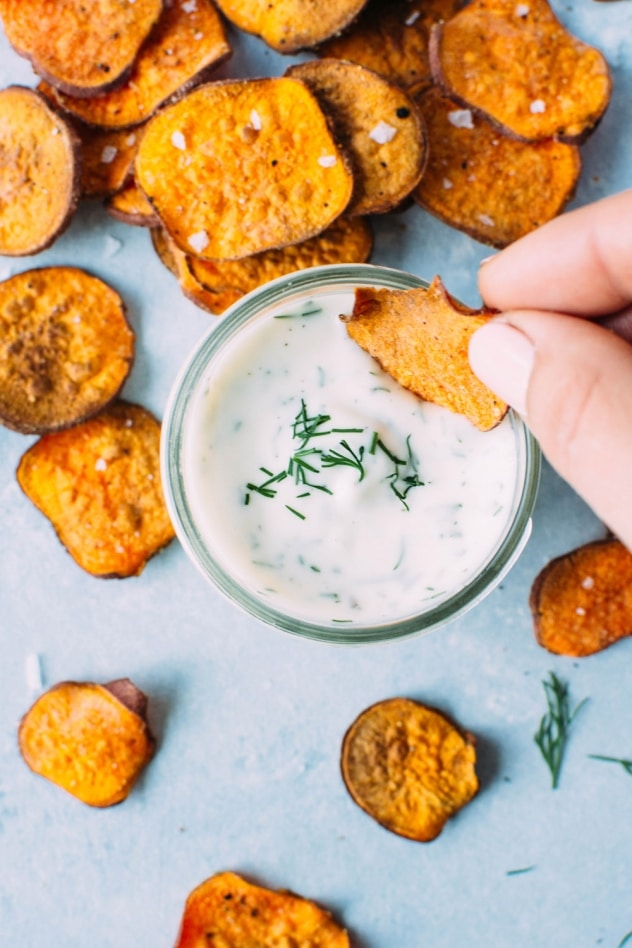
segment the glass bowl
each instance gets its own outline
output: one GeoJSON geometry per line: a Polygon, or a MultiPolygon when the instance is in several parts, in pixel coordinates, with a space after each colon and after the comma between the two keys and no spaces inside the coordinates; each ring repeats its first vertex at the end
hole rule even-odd
{"type": "MultiPolygon", "coordinates": [[[[270,583],[246,573],[240,550],[250,529],[241,523],[242,510],[225,513],[233,491],[239,490],[239,505],[268,504],[280,487],[277,476],[264,493],[257,484],[245,483],[238,487],[220,484],[224,469],[229,476],[250,448],[246,440],[222,454],[218,447],[212,483],[200,466],[209,423],[219,425],[256,370],[244,364],[235,377],[234,358],[256,358],[260,346],[258,334],[278,329],[280,317],[292,315],[303,321],[290,328],[306,329],[308,320],[329,304],[334,308],[341,293],[346,299],[349,313],[355,288],[364,286],[399,289],[428,286],[423,280],[409,273],[370,264],[320,266],[278,278],[246,295],[228,309],[199,342],[181,370],[170,396],[163,421],[161,453],[163,485],[167,505],[181,544],[196,567],[228,599],[262,622],[296,635],[333,644],[378,643],[430,631],[459,616],[481,601],[504,577],[522,551],[529,536],[540,471],[539,447],[518,415],[510,411],[502,424],[504,443],[511,445],[511,471],[503,488],[507,498],[496,534],[461,580],[436,594],[421,591],[427,587],[408,582],[407,600],[399,574],[394,576],[394,601],[390,606],[367,614],[332,610],[330,616],[310,604],[310,595],[271,592],[270,583]],[[233,389],[220,388],[229,377],[233,389]],[[209,392],[216,401],[209,407],[209,392]]],[[[245,399],[247,424],[257,429],[268,422],[269,413],[255,388],[245,399]],[[255,421],[255,412],[261,410],[264,419],[255,421]]],[[[266,536],[286,517],[306,520],[297,503],[285,504],[276,502],[277,511],[262,533],[266,536]]],[[[350,359],[366,359],[380,373],[379,366],[350,339],[343,327],[341,331],[354,353],[350,359]]],[[[252,466],[263,486],[274,471],[253,457],[252,466]]],[[[422,411],[441,412],[450,420],[458,417],[448,412],[405,393],[422,411]]],[[[357,459],[360,449],[349,444],[353,436],[342,434],[338,450],[327,453],[341,456],[343,439],[357,459]]],[[[417,513],[407,502],[408,493],[397,493],[417,528],[417,513]]],[[[387,524],[400,524],[401,506],[387,514],[387,524]]],[[[344,532],[323,526],[321,532],[344,537],[344,532]]],[[[277,572],[282,578],[284,554],[278,554],[277,572]]],[[[446,556],[446,569],[454,568],[456,554],[446,556]]],[[[496,513],[490,511],[483,519],[486,531],[496,513]]],[[[345,505],[335,511],[335,518],[346,518],[345,505]]],[[[380,534],[374,537],[375,551],[383,545],[380,534]]],[[[293,484],[286,470],[281,479],[293,484]]],[[[272,418],[270,432],[276,431],[277,422],[272,418]]],[[[323,463],[324,451],[318,452],[318,464],[323,463]]],[[[476,437],[488,438],[490,433],[476,433],[476,437]]],[[[320,567],[310,566],[313,573],[321,573],[320,567]]],[[[375,392],[389,387],[375,384],[375,392]]],[[[294,417],[297,401],[287,417],[294,417]]],[[[320,520],[312,518],[318,533],[320,520]]],[[[361,579],[366,588],[374,581],[361,579]]],[[[454,424],[470,424],[459,418],[454,424]]],[[[345,427],[344,432],[361,430],[345,427]]],[[[404,450],[400,440],[398,455],[404,450]]]]}

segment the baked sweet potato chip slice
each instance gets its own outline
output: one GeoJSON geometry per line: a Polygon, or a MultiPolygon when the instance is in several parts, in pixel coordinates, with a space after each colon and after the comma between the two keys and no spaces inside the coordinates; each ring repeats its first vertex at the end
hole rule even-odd
{"type": "Polygon", "coordinates": [[[388,79],[405,87],[432,81],[428,49],[430,29],[434,23],[452,17],[463,4],[463,0],[417,0],[413,3],[408,0],[370,0],[354,23],[340,35],[336,35],[319,46],[316,54],[358,63],[379,73],[388,79]]]}
{"type": "Polygon", "coordinates": [[[43,436],[21,457],[16,476],[21,488],[38,509],[50,520],[60,540],[77,564],[93,576],[105,578],[138,575],[152,556],[173,539],[174,533],[167,512],[161,488],[159,458],[160,425],[153,415],[141,406],[118,401],[93,418],[64,431],[43,436]]]}
{"type": "Polygon", "coordinates": [[[485,114],[508,132],[526,140],[539,140],[553,137],[568,142],[581,142],[597,124],[608,105],[611,93],[611,79],[608,65],[600,51],[582,42],[567,31],[557,19],[546,0],[528,0],[524,4],[511,0],[473,0],[467,6],[447,22],[433,26],[430,41],[430,62],[435,79],[445,92],[465,104],[485,114]]]}
{"type": "Polygon", "coordinates": [[[16,86],[11,86],[0,91],[0,255],[16,256],[35,254],[49,246],[69,224],[76,208],[80,193],[81,165],[80,141],[70,124],[50,108],[44,97],[34,90],[16,86]]]}
{"type": "Polygon", "coordinates": [[[286,77],[206,83],[153,117],[147,125],[136,157],[136,180],[154,206],[166,229],[181,249],[209,259],[235,259],[304,240],[322,231],[344,211],[351,197],[354,180],[316,99],[302,81],[286,77]]]}
{"type": "Polygon", "coordinates": [[[285,890],[272,890],[250,883],[233,872],[221,872],[209,878],[191,892],[187,899],[175,948],[203,948],[214,945],[223,948],[280,948],[284,946],[299,948],[350,948],[347,932],[337,924],[329,913],[314,902],[285,890]]]}
{"type": "Polygon", "coordinates": [[[312,0],[277,0],[273,3],[256,0],[217,0],[218,5],[228,19],[242,30],[260,36],[268,45],[282,53],[289,53],[312,47],[338,32],[353,21],[365,4],[367,0],[319,0],[317,7],[312,0]]]}
{"type": "MultiPolygon", "coordinates": [[[[166,268],[177,278],[180,289],[185,297],[202,309],[214,315],[218,315],[234,302],[239,296],[234,289],[230,288],[209,289],[194,276],[191,265],[193,257],[180,249],[165,230],[161,227],[152,227],[151,232],[153,246],[159,258],[166,268]]],[[[209,261],[209,268],[213,266],[209,261]]],[[[206,261],[197,261],[201,264],[206,261]]]]}
{"type": "Polygon", "coordinates": [[[132,174],[133,164],[138,145],[140,132],[132,130],[101,131],[77,122],[75,128],[81,140],[82,158],[82,178],[81,189],[83,197],[107,197],[122,189],[132,174]]]}
{"type": "Polygon", "coordinates": [[[182,94],[203,78],[230,55],[231,50],[222,21],[211,0],[177,0],[166,7],[151,35],[139,51],[127,80],[115,89],[89,99],[71,96],[60,91],[53,92],[58,105],[87,124],[110,129],[126,128],[143,123],[165,102],[177,94],[182,94]]]}
{"type": "Polygon", "coordinates": [[[131,67],[139,49],[162,12],[163,0],[101,0],[97,3],[87,3],[82,0],[0,0],[0,15],[7,38],[17,52],[30,60],[35,71],[57,88],[78,96],[89,96],[113,87],[122,80],[131,67]]]}
{"type": "Polygon", "coordinates": [[[600,651],[632,634],[632,554],[619,540],[611,539],[590,542],[556,558],[543,568],[534,581],[530,595],[530,607],[533,615],[535,636],[540,645],[554,654],[576,657],[584,657],[600,651]]]}
{"type": "Polygon", "coordinates": [[[60,266],[25,271],[0,283],[0,423],[23,433],[44,433],[68,427],[97,413],[116,397],[128,376],[134,360],[135,335],[127,320],[125,306],[119,294],[103,281],[78,268],[60,266]]]}
{"type": "Polygon", "coordinates": [[[59,683],[40,696],[22,719],[18,734],[20,752],[30,769],[63,789],[84,803],[96,807],[106,807],[120,803],[129,795],[142,770],[152,757],[155,743],[146,720],[147,697],[128,679],[121,679],[104,685],[70,681],[59,683]]]}
{"type": "Polygon", "coordinates": [[[460,106],[433,86],[417,97],[427,125],[430,157],[424,175],[412,195],[419,205],[446,223],[489,245],[502,248],[559,214],[573,195],[581,170],[580,148],[550,139],[539,142],[524,142],[505,135],[482,116],[460,106]]]}
{"type": "Polygon", "coordinates": [[[345,213],[352,215],[382,213],[390,210],[407,197],[421,178],[427,158],[425,123],[413,99],[402,88],[365,67],[331,58],[310,61],[290,68],[285,74],[304,81],[333,121],[336,136],[351,161],[354,178],[354,193],[345,213]]]}
{"type": "Polygon", "coordinates": [[[159,226],[160,222],[152,206],[142,190],[132,180],[126,184],[118,191],[110,196],[105,202],[106,211],[115,219],[134,226],[153,227],[159,226]]]}
{"type": "Polygon", "coordinates": [[[468,342],[474,332],[488,321],[492,313],[484,309],[473,310],[460,304],[449,295],[439,277],[435,277],[429,289],[393,290],[362,288],[356,290],[352,315],[343,316],[349,335],[378,361],[384,370],[403,386],[422,398],[464,415],[473,425],[482,430],[489,430],[500,422],[508,410],[507,404],[498,399],[474,374],[468,362],[468,342]]]}
{"type": "Polygon", "coordinates": [[[475,741],[472,735],[463,732],[438,711],[410,699],[398,697],[378,702],[362,712],[346,732],[342,746],[341,765],[343,780],[353,800],[375,820],[388,830],[406,838],[421,842],[430,842],[440,834],[446,822],[470,801],[478,791],[478,780],[475,769],[476,760],[475,741]]]}

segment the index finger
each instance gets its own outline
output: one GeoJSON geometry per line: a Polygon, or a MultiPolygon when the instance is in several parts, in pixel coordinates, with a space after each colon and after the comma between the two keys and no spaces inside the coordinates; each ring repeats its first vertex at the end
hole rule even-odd
{"type": "Polygon", "coordinates": [[[619,311],[632,301],[632,189],[562,215],[522,238],[484,264],[479,273],[479,288],[485,304],[501,311],[515,309],[537,309],[584,316],[601,316],[619,311]]]}

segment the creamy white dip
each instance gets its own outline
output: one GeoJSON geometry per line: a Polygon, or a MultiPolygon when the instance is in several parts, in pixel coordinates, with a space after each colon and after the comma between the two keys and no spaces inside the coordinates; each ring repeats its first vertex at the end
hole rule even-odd
{"type": "Polygon", "coordinates": [[[497,550],[513,514],[518,476],[518,441],[509,417],[492,431],[481,433],[462,417],[415,397],[392,380],[348,335],[338,316],[353,309],[353,294],[321,294],[285,302],[245,327],[214,356],[204,381],[194,395],[184,433],[182,476],[193,518],[209,552],[227,574],[275,609],[306,621],[369,625],[412,616],[446,599],[472,580],[497,550]]]}

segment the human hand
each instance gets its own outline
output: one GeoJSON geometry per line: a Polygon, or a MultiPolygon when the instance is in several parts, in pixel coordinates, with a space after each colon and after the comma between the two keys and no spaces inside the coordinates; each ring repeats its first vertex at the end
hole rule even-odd
{"type": "Polygon", "coordinates": [[[500,311],[499,317],[475,333],[470,344],[470,363],[476,375],[523,416],[553,467],[568,481],[612,531],[632,550],[632,189],[560,216],[523,238],[483,264],[479,274],[479,288],[485,304],[500,311]]]}

